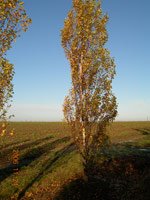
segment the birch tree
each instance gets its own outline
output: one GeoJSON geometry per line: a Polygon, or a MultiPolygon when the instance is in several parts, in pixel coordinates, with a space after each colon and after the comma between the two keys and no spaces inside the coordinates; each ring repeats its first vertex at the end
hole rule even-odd
{"type": "Polygon", "coordinates": [[[13,94],[13,86],[12,82],[14,74],[14,67],[7,59],[1,58],[0,61],[0,120],[2,120],[4,122],[0,128],[0,134],[3,135],[6,133],[6,119],[7,111],[10,106],[10,102],[9,102],[13,94]]]}
{"type": "Polygon", "coordinates": [[[21,30],[26,31],[28,27],[28,26],[31,22],[31,19],[28,17],[24,8],[23,2],[19,0],[0,0],[0,57],[2,57],[8,49],[10,49],[12,44],[20,34],[21,30]]]}
{"type": "Polygon", "coordinates": [[[117,107],[116,98],[112,92],[112,83],[115,73],[115,66],[114,59],[111,58],[109,50],[105,47],[108,37],[106,26],[108,19],[108,15],[103,15],[100,1],[92,0],[73,0],[73,6],[64,22],[64,27],[61,31],[62,43],[66,56],[70,63],[71,70],[72,88],[71,88],[68,96],[66,96],[63,107],[64,115],[71,128],[74,140],[83,158],[85,166],[95,158],[99,149],[106,145],[109,141],[106,130],[107,126],[114,120],[117,113],[117,107]]]}
{"type": "MultiPolygon", "coordinates": [[[[6,57],[6,53],[11,47],[13,43],[20,34],[21,30],[26,31],[28,27],[28,26],[31,22],[31,20],[27,15],[23,5],[24,3],[20,0],[0,0],[0,120],[4,120],[6,117],[7,108],[10,107],[8,103],[13,94],[13,86],[12,81],[14,73],[14,69],[12,64],[4,57],[6,57]]],[[[5,125],[3,125],[4,129],[5,125]]]]}

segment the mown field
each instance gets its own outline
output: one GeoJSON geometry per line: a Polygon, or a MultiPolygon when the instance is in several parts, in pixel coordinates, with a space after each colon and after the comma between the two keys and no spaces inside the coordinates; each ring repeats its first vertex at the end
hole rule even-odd
{"type": "Polygon", "coordinates": [[[8,134],[0,137],[0,200],[19,199],[52,200],[50,199],[101,199],[128,200],[132,199],[145,200],[149,200],[150,170],[150,122],[116,122],[108,129],[112,145],[108,153],[110,158],[108,162],[103,165],[101,169],[101,180],[92,181],[88,184],[83,178],[83,168],[80,155],[78,153],[72,141],[70,131],[66,123],[60,122],[51,123],[45,122],[14,122],[10,124],[10,129],[14,128],[14,135],[10,135],[8,134]],[[14,159],[18,160],[18,163],[14,163],[14,159]]]}

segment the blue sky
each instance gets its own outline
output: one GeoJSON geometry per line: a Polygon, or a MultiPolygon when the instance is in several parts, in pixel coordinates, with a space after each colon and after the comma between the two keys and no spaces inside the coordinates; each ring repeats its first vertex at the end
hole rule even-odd
{"type": "MultiPolygon", "coordinates": [[[[13,44],[13,48],[7,53],[7,58],[15,65],[14,88],[14,94],[12,107],[10,113],[16,114],[13,120],[22,121],[59,121],[63,119],[62,106],[64,98],[67,94],[71,84],[69,64],[65,57],[63,48],[61,46],[61,42],[60,31],[63,27],[64,20],[72,4],[72,0],[25,0],[25,7],[28,14],[32,19],[33,22],[26,33],[22,33],[20,38],[18,38],[16,43],[13,44]]],[[[106,45],[111,52],[111,56],[115,58],[116,68],[117,74],[113,82],[113,91],[117,97],[118,105],[118,115],[116,120],[146,120],[148,116],[150,120],[150,94],[149,90],[150,82],[150,41],[149,37],[150,33],[150,11],[150,0],[103,0],[102,3],[103,12],[108,14],[110,18],[107,27],[109,39],[106,45]]]]}

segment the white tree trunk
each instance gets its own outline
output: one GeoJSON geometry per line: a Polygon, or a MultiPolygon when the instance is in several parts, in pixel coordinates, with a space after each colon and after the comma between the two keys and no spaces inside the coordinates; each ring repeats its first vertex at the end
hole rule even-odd
{"type": "Polygon", "coordinates": [[[83,60],[83,55],[81,55],[81,60],[79,68],[80,72],[79,70],[80,84],[80,100],[82,105],[81,110],[81,116],[82,130],[82,139],[83,141],[82,140],[83,146],[84,148],[85,146],[85,137],[86,139],[85,130],[83,118],[83,68],[82,64],[83,60]]]}

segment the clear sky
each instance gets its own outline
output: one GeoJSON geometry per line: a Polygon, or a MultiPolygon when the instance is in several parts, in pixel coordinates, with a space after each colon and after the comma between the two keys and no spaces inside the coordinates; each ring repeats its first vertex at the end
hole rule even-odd
{"type": "MultiPolygon", "coordinates": [[[[12,107],[10,112],[16,115],[13,120],[22,121],[59,121],[63,119],[62,107],[64,96],[68,94],[68,90],[71,86],[71,82],[69,64],[65,57],[63,48],[61,46],[61,42],[60,31],[63,27],[64,20],[72,4],[72,0],[25,0],[25,7],[28,14],[32,19],[33,22],[26,33],[22,33],[20,38],[14,44],[12,49],[8,52],[7,57],[15,66],[14,89],[14,95],[12,107]]],[[[150,121],[150,34],[150,0],[103,0],[102,3],[103,12],[108,14],[110,18],[107,27],[109,38],[106,46],[111,52],[111,56],[115,58],[116,68],[117,74],[113,82],[113,91],[117,97],[118,105],[118,115],[116,120],[146,120],[148,116],[150,121]]]]}

